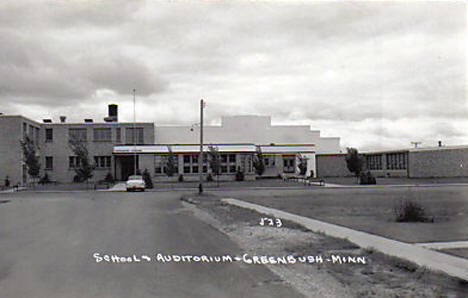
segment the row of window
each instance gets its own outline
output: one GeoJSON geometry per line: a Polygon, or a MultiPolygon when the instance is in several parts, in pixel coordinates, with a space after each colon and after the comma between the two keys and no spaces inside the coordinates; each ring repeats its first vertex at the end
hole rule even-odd
{"type": "MultiPolygon", "coordinates": [[[[154,158],[155,174],[162,174],[167,173],[167,167],[169,162],[169,158],[173,158],[172,163],[174,167],[174,173],[178,173],[179,155],[174,154],[170,156],[168,155],[155,155],[154,158]]],[[[199,173],[199,154],[184,154],[180,155],[183,160],[183,173],[186,174],[195,173],[199,173]]],[[[219,157],[220,173],[234,173],[237,171],[236,166],[236,154],[220,154],[219,157]]],[[[208,169],[208,154],[205,154],[204,157],[202,169],[203,173],[207,173],[208,169]]]]}
{"type": "Polygon", "coordinates": [[[28,126],[28,124],[23,122],[23,137],[24,137],[28,136],[30,140],[32,140],[36,145],[39,144],[39,134],[40,130],[39,127],[34,127],[36,126],[30,125],[28,126]],[[29,129],[27,128],[29,127],[29,129]]]}
{"type": "MultiPolygon", "coordinates": [[[[130,144],[136,143],[139,144],[144,144],[144,128],[126,128],[126,135],[125,143],[130,144]]],[[[93,141],[100,142],[112,142],[112,128],[93,128],[93,141]]],[[[69,139],[86,142],[87,140],[87,128],[69,128],[69,139]]],[[[52,142],[54,137],[52,128],[45,128],[45,142],[52,142]]],[[[121,141],[121,128],[117,127],[115,130],[115,142],[120,143],[121,141]]]]}
{"type": "MultiPolygon", "coordinates": [[[[97,169],[98,168],[110,168],[111,166],[111,156],[94,156],[94,163],[97,169]]],[[[69,156],[69,168],[73,169],[81,166],[81,159],[76,156],[69,156]]],[[[52,170],[53,168],[53,157],[51,156],[46,156],[45,159],[45,169],[48,170],[52,170]]]]}
{"type": "MultiPolygon", "coordinates": [[[[403,152],[399,153],[390,153],[386,154],[386,169],[393,170],[403,170],[407,169],[407,154],[403,152]]],[[[382,160],[384,156],[381,154],[375,154],[366,156],[367,168],[370,170],[382,170],[383,166],[382,160]]]]}

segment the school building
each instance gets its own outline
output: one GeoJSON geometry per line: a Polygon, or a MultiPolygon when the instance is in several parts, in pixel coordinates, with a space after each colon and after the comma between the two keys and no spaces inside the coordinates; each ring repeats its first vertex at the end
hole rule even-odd
{"type": "MultiPolygon", "coordinates": [[[[69,145],[69,140],[74,139],[86,144],[90,160],[95,164],[93,181],[100,181],[110,172],[117,180],[125,180],[137,170],[141,171],[147,169],[155,181],[176,181],[179,175],[183,175],[185,181],[198,179],[200,170],[207,175],[211,170],[205,153],[203,165],[199,169],[199,128],[190,126],[157,126],[152,122],[141,122],[131,123],[118,121],[118,105],[108,105],[108,114],[102,121],[96,122],[92,119],[85,119],[80,123],[69,123],[65,116],[60,116],[60,121],[54,122],[50,119],[44,119],[41,123],[19,115],[0,115],[0,186],[7,176],[12,185],[23,185],[31,181],[24,161],[20,142],[27,136],[33,141],[41,167],[40,176],[47,174],[50,180],[62,183],[72,182],[75,175],[75,170],[81,163],[69,145]],[[170,177],[166,171],[169,155],[175,164],[175,173],[170,177]]],[[[270,116],[233,116],[221,118],[221,125],[204,126],[204,153],[213,148],[219,152],[221,180],[234,180],[236,172],[241,169],[247,179],[255,179],[256,175],[253,166],[253,158],[259,151],[264,155],[265,176],[292,175],[298,174],[299,157],[305,157],[307,161],[307,173],[316,172],[315,154],[327,152],[340,153],[339,138],[322,138],[319,130],[311,130],[309,126],[293,125],[272,125],[270,116]]]]}

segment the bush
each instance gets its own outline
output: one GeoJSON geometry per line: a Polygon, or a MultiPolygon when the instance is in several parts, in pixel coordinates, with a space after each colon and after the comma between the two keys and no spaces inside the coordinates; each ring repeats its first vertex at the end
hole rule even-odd
{"type": "Polygon", "coordinates": [[[48,176],[48,173],[45,173],[43,177],[41,177],[40,181],[39,179],[39,184],[46,184],[50,183],[50,180],[48,176]]]}
{"type": "Polygon", "coordinates": [[[397,223],[398,222],[433,222],[435,219],[429,219],[426,215],[423,207],[419,203],[411,201],[405,201],[404,203],[400,203],[400,205],[394,208],[397,223]]]}
{"type": "Polygon", "coordinates": [[[184,177],[181,173],[178,178],[179,183],[180,182],[183,182],[184,181],[184,177]]]}
{"type": "Polygon", "coordinates": [[[5,181],[4,183],[5,187],[9,187],[10,185],[10,181],[8,176],[6,176],[5,181]]]}
{"type": "Polygon", "coordinates": [[[367,173],[361,173],[360,176],[360,184],[363,185],[367,185],[376,184],[376,180],[374,176],[372,175],[370,171],[365,172],[367,173]]]}
{"type": "Polygon", "coordinates": [[[212,173],[208,173],[206,180],[209,182],[213,182],[214,180],[211,174],[212,173]]]}
{"type": "Polygon", "coordinates": [[[236,177],[236,181],[244,181],[244,175],[243,171],[240,170],[240,167],[237,168],[236,177]]]}
{"type": "Polygon", "coordinates": [[[145,188],[150,189],[154,188],[153,187],[152,179],[150,174],[148,170],[146,168],[143,172],[143,173],[142,177],[145,183],[145,188]]]}
{"type": "Polygon", "coordinates": [[[109,183],[114,183],[115,181],[113,176],[110,172],[108,173],[107,173],[104,179],[104,182],[109,183]]]}
{"type": "Polygon", "coordinates": [[[78,175],[75,175],[73,178],[73,182],[76,183],[80,183],[84,181],[82,177],[78,175]]]}

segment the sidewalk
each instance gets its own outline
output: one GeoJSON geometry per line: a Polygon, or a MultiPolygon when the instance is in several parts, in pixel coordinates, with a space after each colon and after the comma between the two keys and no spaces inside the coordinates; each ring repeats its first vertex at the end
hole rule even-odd
{"type": "Polygon", "coordinates": [[[400,242],[379,236],[324,222],[278,210],[230,198],[225,198],[221,201],[240,207],[254,210],[258,212],[295,222],[314,232],[321,233],[333,237],[345,239],[365,249],[373,249],[390,256],[401,258],[435,271],[441,271],[453,277],[456,277],[468,281],[468,260],[431,250],[417,245],[400,242]]]}

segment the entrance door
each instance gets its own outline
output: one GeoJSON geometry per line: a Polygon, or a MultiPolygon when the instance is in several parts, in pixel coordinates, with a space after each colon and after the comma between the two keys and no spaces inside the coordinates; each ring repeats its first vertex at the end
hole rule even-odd
{"type": "MultiPolygon", "coordinates": [[[[135,174],[135,167],[134,156],[126,156],[122,157],[119,157],[121,168],[121,179],[124,181],[128,180],[128,177],[135,174]]],[[[139,161],[138,156],[136,156],[136,166],[137,170],[138,168],[139,161]]]]}

